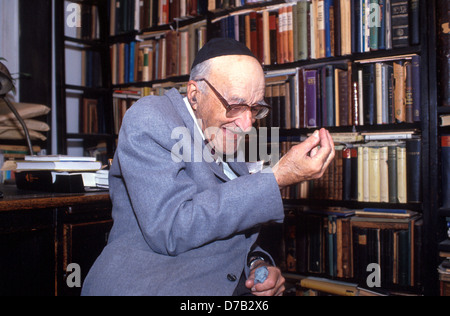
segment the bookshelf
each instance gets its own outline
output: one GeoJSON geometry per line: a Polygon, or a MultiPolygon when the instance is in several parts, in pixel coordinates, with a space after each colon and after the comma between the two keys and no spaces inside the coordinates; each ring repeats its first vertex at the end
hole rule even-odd
{"type": "MultiPolygon", "coordinates": [[[[449,109],[438,106],[436,68],[436,28],[435,23],[436,1],[422,0],[407,2],[418,6],[417,10],[410,10],[408,23],[410,34],[407,40],[399,39],[389,42],[379,34],[380,43],[370,42],[360,34],[374,34],[382,29],[363,29],[363,23],[352,15],[340,15],[339,21],[330,18],[328,12],[315,27],[336,32],[340,29],[358,30],[350,33],[352,46],[342,38],[341,43],[332,42],[326,32],[320,33],[321,39],[312,46],[311,16],[307,17],[308,29],[302,33],[307,39],[301,44],[300,28],[285,27],[293,8],[300,14],[300,2],[273,1],[253,3],[221,1],[183,1],[169,2],[169,16],[163,19],[157,15],[159,2],[141,1],[149,16],[137,18],[136,1],[124,0],[116,1],[86,1],[68,1],[78,4],[97,7],[99,32],[97,38],[69,36],[64,33],[65,5],[62,1],[55,4],[56,33],[57,87],[58,120],[66,123],[60,124],[58,135],[58,150],[62,153],[67,152],[67,141],[81,139],[85,148],[102,141],[107,143],[106,155],[112,159],[121,118],[125,112],[138,98],[150,94],[163,94],[165,89],[175,86],[183,93],[183,83],[188,82],[190,62],[205,41],[216,36],[234,36],[251,46],[251,36],[245,36],[249,30],[265,29],[258,43],[263,43],[265,37],[280,42],[279,36],[298,38],[284,47],[257,45],[254,52],[261,62],[268,77],[285,76],[297,84],[292,77],[299,76],[300,71],[321,69],[328,66],[347,71],[347,83],[351,84],[359,79],[358,70],[367,64],[389,64],[411,62],[416,57],[420,58],[420,67],[415,78],[418,85],[415,92],[421,94],[415,101],[420,114],[409,119],[384,118],[371,124],[356,122],[350,116],[347,122],[299,124],[300,118],[291,116],[290,124],[282,126],[277,122],[281,142],[297,142],[323,125],[333,134],[393,132],[415,133],[414,138],[420,139],[420,157],[417,161],[420,199],[412,201],[407,199],[399,203],[367,200],[355,198],[324,198],[320,195],[300,197],[291,194],[284,197],[288,222],[281,228],[269,228],[283,235],[278,245],[268,244],[273,250],[287,249],[286,233],[293,222],[300,226],[298,219],[319,216],[304,213],[309,208],[383,209],[408,210],[418,213],[421,217],[420,226],[418,218],[400,221],[398,230],[409,232],[410,246],[416,240],[421,249],[409,254],[409,264],[414,265],[415,271],[409,270],[409,281],[387,285],[386,290],[409,293],[435,295],[439,290],[437,271],[438,261],[438,245],[443,238],[445,220],[449,211],[440,207],[440,181],[439,136],[449,128],[438,128],[438,115],[450,113],[449,109]],[[74,45],[81,50],[98,52],[102,70],[99,75],[102,84],[92,86],[66,82],[66,47],[74,45]],[[67,97],[75,93],[87,100],[103,98],[101,110],[97,109],[97,117],[103,115],[104,129],[83,131],[83,125],[75,131],[67,129],[67,97]],[[287,33],[270,35],[271,28],[270,21],[275,16],[287,33]],[[177,56],[172,62],[161,58],[170,56],[177,56]],[[334,49],[327,49],[332,44],[334,49]]],[[[325,277],[336,280],[361,282],[355,275],[330,275],[325,268],[320,272],[310,272],[306,270],[288,272],[325,277]]],[[[315,12],[325,13],[324,8],[329,2],[312,1],[315,12]]],[[[335,218],[321,214],[320,220],[332,225],[335,218]]],[[[339,13],[356,1],[343,0],[339,13]]],[[[286,269],[286,253],[278,257],[286,269]]],[[[404,239],[407,234],[396,234],[388,238],[404,239]]],[[[348,89],[348,105],[352,103],[351,89],[348,89]]],[[[79,101],[77,108],[90,107],[79,101]]],[[[292,21],[298,25],[300,19],[298,14],[292,21]]],[[[264,122],[262,126],[273,126],[272,122],[264,122]]],[[[399,1],[391,0],[391,6],[396,6],[399,1]]],[[[400,147],[401,140],[390,147],[400,147]]],[[[336,37],[345,35],[343,30],[336,37]]]]}

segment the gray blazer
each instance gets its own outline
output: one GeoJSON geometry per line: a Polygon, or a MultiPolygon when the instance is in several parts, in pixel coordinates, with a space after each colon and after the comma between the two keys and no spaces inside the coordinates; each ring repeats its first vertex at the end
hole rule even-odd
{"type": "Polygon", "coordinates": [[[174,295],[178,296],[217,295],[232,295],[243,270],[248,276],[247,257],[255,248],[260,224],[271,221],[282,221],[284,217],[283,206],[278,186],[273,173],[259,173],[250,175],[245,163],[229,163],[230,167],[240,176],[231,182],[217,164],[209,159],[197,162],[180,161],[181,155],[197,159],[194,148],[207,155],[204,142],[198,139],[199,134],[180,94],[173,89],[161,97],[152,96],[143,98],[130,108],[125,115],[119,137],[118,146],[110,173],[110,193],[113,204],[113,214],[114,223],[107,245],[91,269],[83,285],[82,295],[174,295]],[[178,127],[190,131],[182,137],[173,132],[178,127]],[[173,148],[183,147],[172,157],[173,148]]]}

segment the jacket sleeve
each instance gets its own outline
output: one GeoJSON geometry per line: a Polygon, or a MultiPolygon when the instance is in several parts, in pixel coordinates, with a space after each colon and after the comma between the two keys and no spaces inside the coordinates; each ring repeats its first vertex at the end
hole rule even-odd
{"type": "Polygon", "coordinates": [[[262,173],[244,176],[225,183],[214,183],[205,190],[200,190],[197,183],[186,172],[188,162],[177,162],[172,159],[171,151],[175,141],[171,139],[171,127],[164,123],[167,119],[149,107],[135,106],[125,116],[120,135],[116,158],[120,166],[121,174],[125,183],[132,206],[141,230],[148,245],[154,252],[173,256],[215,241],[224,239],[270,221],[282,221],[284,217],[283,207],[277,183],[272,173],[262,173]]]}

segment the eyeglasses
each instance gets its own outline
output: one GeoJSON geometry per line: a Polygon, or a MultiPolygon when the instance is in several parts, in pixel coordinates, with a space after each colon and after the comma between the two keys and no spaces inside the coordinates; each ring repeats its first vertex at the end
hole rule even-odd
{"type": "Polygon", "coordinates": [[[247,109],[251,111],[252,117],[254,119],[263,119],[268,115],[271,108],[268,104],[263,101],[263,104],[256,104],[251,106],[246,104],[229,104],[222,96],[206,79],[202,78],[194,81],[204,81],[211,89],[222,104],[226,110],[226,115],[229,119],[237,116],[244,112],[247,109]]]}

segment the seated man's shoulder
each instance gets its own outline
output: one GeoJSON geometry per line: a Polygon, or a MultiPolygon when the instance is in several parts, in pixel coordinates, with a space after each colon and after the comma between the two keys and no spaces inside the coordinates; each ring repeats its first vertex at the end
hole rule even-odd
{"type": "MultiPolygon", "coordinates": [[[[131,130],[135,131],[135,126],[146,126],[146,131],[157,131],[160,133],[169,130],[169,131],[178,126],[183,126],[184,124],[175,106],[170,98],[166,95],[162,96],[147,96],[140,99],[128,109],[123,119],[122,127],[123,127],[127,130],[131,130]]],[[[183,102],[182,98],[179,99],[183,102]]]]}

